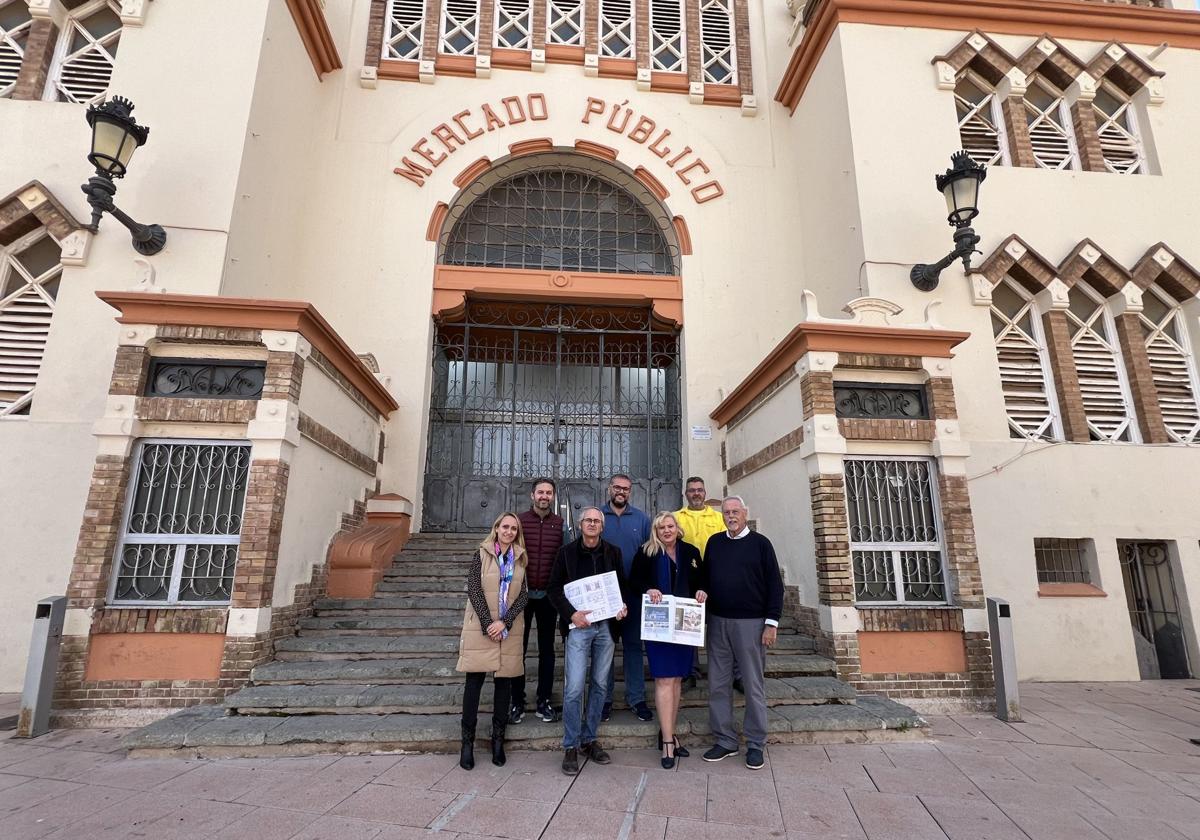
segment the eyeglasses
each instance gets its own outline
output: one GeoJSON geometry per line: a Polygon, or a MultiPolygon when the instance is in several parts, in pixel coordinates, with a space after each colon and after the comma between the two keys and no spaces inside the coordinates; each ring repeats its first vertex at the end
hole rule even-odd
{"type": "Polygon", "coordinates": [[[627,493],[631,491],[631,486],[622,486],[613,484],[615,485],[610,485],[612,490],[625,492],[627,493]]]}
{"type": "Polygon", "coordinates": [[[584,524],[602,524],[604,520],[596,518],[586,518],[580,521],[584,524]]]}

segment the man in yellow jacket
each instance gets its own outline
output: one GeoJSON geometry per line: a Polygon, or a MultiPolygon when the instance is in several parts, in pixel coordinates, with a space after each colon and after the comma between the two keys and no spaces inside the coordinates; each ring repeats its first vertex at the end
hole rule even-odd
{"type": "MultiPolygon", "coordinates": [[[[703,560],[706,544],[711,536],[725,531],[726,527],[721,512],[705,504],[707,496],[704,480],[696,475],[686,479],[685,488],[686,506],[675,512],[675,516],[682,532],[681,538],[698,549],[703,560]]],[[[697,647],[692,673],[683,683],[686,688],[694,688],[700,674],[698,666],[698,649],[697,647]]]]}

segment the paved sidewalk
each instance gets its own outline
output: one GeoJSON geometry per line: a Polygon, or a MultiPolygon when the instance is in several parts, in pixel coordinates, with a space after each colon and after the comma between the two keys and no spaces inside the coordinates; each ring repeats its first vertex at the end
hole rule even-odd
{"type": "MultiPolygon", "coordinates": [[[[118,747],[121,730],[62,730],[29,742],[11,739],[11,732],[0,732],[0,839],[23,840],[46,837],[127,840],[134,837],[278,840],[398,840],[484,837],[665,840],[861,838],[883,840],[1200,840],[1200,748],[1188,741],[1200,733],[1199,681],[1102,684],[1027,684],[1021,689],[1028,722],[1011,726],[984,715],[933,716],[930,742],[879,745],[770,747],[767,770],[752,772],[734,757],[714,765],[699,760],[702,744],[672,772],[660,770],[654,750],[616,751],[612,766],[587,765],[575,780],[560,774],[558,753],[512,752],[505,768],[494,768],[481,750],[475,772],[463,772],[451,756],[385,756],[215,760],[126,759],[118,747]]],[[[15,697],[0,695],[0,718],[16,712],[15,697]]]]}

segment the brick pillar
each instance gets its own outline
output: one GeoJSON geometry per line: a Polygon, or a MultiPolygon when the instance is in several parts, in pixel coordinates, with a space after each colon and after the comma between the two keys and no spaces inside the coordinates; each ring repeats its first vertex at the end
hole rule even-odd
{"type": "Polygon", "coordinates": [[[298,404],[303,380],[304,360],[299,354],[287,351],[271,351],[268,355],[267,364],[264,373],[264,383],[262,399],[283,399],[298,404]]]}
{"type": "Polygon", "coordinates": [[[634,0],[634,7],[635,23],[634,27],[635,43],[634,47],[637,70],[647,70],[651,68],[650,42],[650,23],[649,6],[650,0],[634,0]]]}
{"type": "Polygon", "coordinates": [[[828,605],[848,606],[854,604],[853,576],[850,558],[845,484],[844,477],[839,474],[809,476],[811,505],[812,509],[815,553],[820,603],[828,605]]]}
{"type": "Polygon", "coordinates": [[[24,48],[24,57],[11,98],[21,100],[39,100],[43,97],[59,33],[59,29],[52,20],[44,18],[34,18],[24,48]]]}
{"type": "Polygon", "coordinates": [[[835,414],[835,405],[832,372],[810,370],[803,374],[800,381],[802,404],[802,413],[805,420],[817,414],[824,414],[831,415],[835,414]]]}
{"type": "Polygon", "coordinates": [[[733,0],[733,31],[735,44],[739,91],[743,95],[753,95],[753,83],[749,17],[747,4],[746,0],[733,0]]]}
{"type": "Polygon", "coordinates": [[[495,37],[494,33],[495,27],[495,0],[479,0],[479,20],[477,26],[477,35],[476,56],[481,57],[491,57],[495,37]]]}
{"type": "Polygon", "coordinates": [[[1082,169],[1086,171],[1107,172],[1100,145],[1094,110],[1090,99],[1086,100],[1081,99],[1071,104],[1070,111],[1082,169]]]}
{"type": "Polygon", "coordinates": [[[110,395],[140,396],[144,393],[150,365],[151,357],[145,346],[118,346],[109,391],[110,395]]]}
{"type": "Polygon", "coordinates": [[[1001,100],[1001,106],[1012,165],[1034,169],[1037,165],[1028,131],[1028,126],[1025,113],[1023,95],[1010,95],[1001,100]]]}
{"type": "Polygon", "coordinates": [[[696,83],[704,81],[701,66],[701,45],[700,22],[699,0],[685,0],[684,5],[686,34],[685,36],[687,71],[689,83],[696,83]]]}
{"type": "Polygon", "coordinates": [[[1083,406],[1078,374],[1071,347],[1071,328],[1065,311],[1053,310],[1043,314],[1043,325],[1047,343],[1048,355],[1056,392],[1057,399],[1066,441],[1087,442],[1091,439],[1083,406]]]}
{"type": "Polygon", "coordinates": [[[420,58],[424,61],[435,61],[437,57],[440,38],[442,0],[426,0],[426,9],[420,58]]]}
{"type": "Polygon", "coordinates": [[[87,608],[100,605],[105,598],[112,572],[111,566],[121,531],[125,494],[131,471],[129,459],[126,455],[102,455],[96,457],[67,592],[70,608],[87,608]]]}
{"type": "Polygon", "coordinates": [[[927,384],[927,391],[930,403],[930,415],[932,419],[937,420],[957,419],[957,413],[953,382],[950,377],[931,377],[927,384]]]}
{"type": "Polygon", "coordinates": [[[250,464],[241,534],[241,540],[230,606],[234,608],[256,608],[270,606],[273,598],[274,581],[290,467],[287,462],[276,460],[260,460],[250,464]]]}
{"type": "Polygon", "coordinates": [[[944,540],[947,550],[947,567],[951,578],[949,582],[953,588],[948,588],[948,600],[963,608],[983,609],[985,605],[983,587],[976,546],[973,519],[966,477],[961,475],[948,475],[940,469],[938,475],[939,492],[944,530],[944,540]]]}
{"type": "Polygon", "coordinates": [[[584,47],[585,55],[599,55],[599,0],[584,0],[584,47]]]}
{"type": "Polygon", "coordinates": [[[536,50],[544,50],[546,46],[547,31],[547,3],[538,1],[533,3],[531,23],[532,27],[531,40],[531,49],[536,50]]]}
{"type": "Polygon", "coordinates": [[[1143,442],[1154,444],[1171,442],[1164,421],[1139,316],[1136,312],[1126,312],[1116,316],[1114,320],[1139,427],[1143,442]]]}
{"type": "Polygon", "coordinates": [[[378,67],[382,57],[385,27],[386,5],[387,0],[371,0],[364,63],[368,67],[378,67]]]}

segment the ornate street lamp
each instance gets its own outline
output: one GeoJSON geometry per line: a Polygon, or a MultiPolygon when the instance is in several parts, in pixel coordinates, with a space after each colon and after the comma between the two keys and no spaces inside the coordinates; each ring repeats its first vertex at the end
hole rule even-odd
{"type": "Polygon", "coordinates": [[[971,271],[970,259],[980,241],[969,223],[979,214],[978,203],[979,188],[986,175],[986,167],[976,164],[966,151],[958,151],[951,156],[952,166],[945,174],[936,176],[936,185],[945,198],[948,210],[948,221],[955,229],[953,236],[955,247],[951,253],[934,264],[916,264],[910,272],[910,279],[914,286],[923,291],[931,291],[938,286],[940,272],[957,259],[962,258],[965,271],[971,271]]]}
{"type": "Polygon", "coordinates": [[[98,106],[89,106],[85,116],[92,129],[91,150],[87,157],[97,171],[82,188],[92,209],[91,219],[88,230],[96,232],[103,213],[108,212],[131,231],[133,247],[141,254],[148,256],[158,253],[165,246],[166,232],[159,224],[144,225],[137,222],[115,206],[113,199],[116,191],[114,180],[124,176],[136,148],[145,144],[150,129],[136,124],[131,116],[134,106],[129,100],[121,97],[114,97],[98,106]]]}

